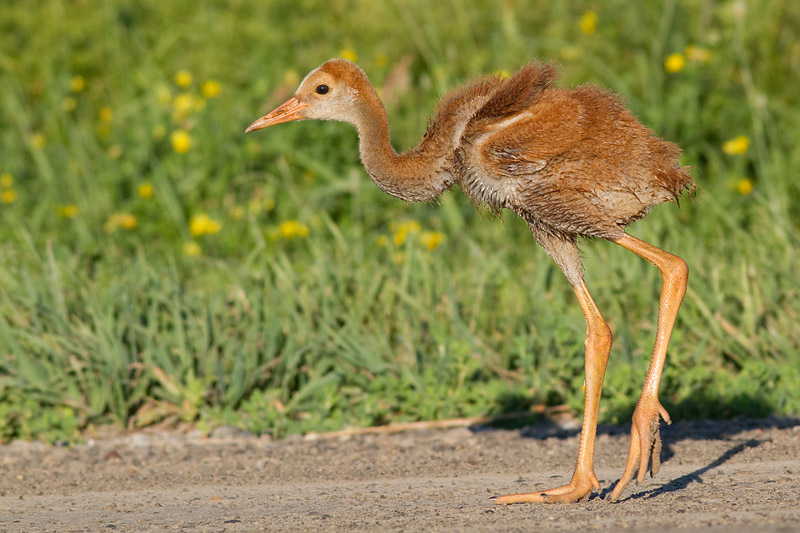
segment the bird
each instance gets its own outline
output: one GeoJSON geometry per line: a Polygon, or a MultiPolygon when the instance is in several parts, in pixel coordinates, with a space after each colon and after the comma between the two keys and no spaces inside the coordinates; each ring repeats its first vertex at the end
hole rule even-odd
{"type": "Polygon", "coordinates": [[[640,484],[649,468],[652,477],[660,471],[660,420],[671,423],[670,416],[659,400],[658,390],[670,338],[688,282],[688,266],[683,259],[627,233],[624,229],[660,203],[677,201],[696,189],[689,167],[679,165],[680,148],[640,123],[615,93],[591,84],[568,88],[555,85],[559,67],[550,61],[531,61],[509,76],[485,75],[443,95],[420,143],[415,147],[398,154],[390,142],[387,112],[376,90],[358,64],[338,58],[328,60],[304,77],[293,97],[246,128],[246,133],[291,121],[307,119],[332,120],[353,124],[358,131],[360,160],[374,183],[388,194],[408,202],[431,202],[456,184],[477,204],[497,213],[507,209],[525,219],[535,239],[564,273],[576,296],[586,322],[584,412],[575,469],[569,483],[551,489],[496,497],[496,504],[532,502],[567,503],[587,500],[601,488],[594,471],[594,454],[601,392],[612,341],[611,331],[586,286],[577,238],[601,238],[623,247],[657,267],[662,277],[655,344],[642,390],[632,416],[630,444],[624,470],[608,500],[617,501],[635,475],[640,484]]]}

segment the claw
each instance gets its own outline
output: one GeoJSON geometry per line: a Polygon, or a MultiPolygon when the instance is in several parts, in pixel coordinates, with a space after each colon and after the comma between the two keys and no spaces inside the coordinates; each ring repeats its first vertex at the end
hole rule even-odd
{"type": "Polygon", "coordinates": [[[592,490],[578,489],[568,485],[567,486],[550,489],[546,491],[531,493],[524,493],[501,496],[496,499],[495,503],[499,505],[505,505],[517,503],[572,503],[586,500],[591,496],[592,490]]]}
{"type": "Polygon", "coordinates": [[[563,486],[548,490],[529,493],[524,493],[501,496],[496,499],[496,504],[505,505],[516,503],[569,503],[588,500],[594,489],[599,490],[600,487],[599,482],[593,472],[586,475],[579,474],[571,480],[569,484],[563,486]]]}
{"type": "Polygon", "coordinates": [[[660,417],[664,418],[667,423],[672,423],[666,410],[656,401],[640,403],[634,413],[631,431],[631,442],[626,467],[620,480],[610,495],[610,501],[616,501],[638,471],[636,478],[637,485],[643,482],[648,469],[649,463],[651,478],[659,472],[661,464],[660,456],[662,448],[662,443],[660,435],[660,417]],[[650,408],[642,406],[650,403],[650,408]]]}

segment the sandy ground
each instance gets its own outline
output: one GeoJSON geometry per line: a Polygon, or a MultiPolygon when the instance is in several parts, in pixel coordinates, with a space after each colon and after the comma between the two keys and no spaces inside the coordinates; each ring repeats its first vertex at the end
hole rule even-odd
{"type": "Polygon", "coordinates": [[[772,419],[678,423],[662,428],[664,463],[658,477],[628,488],[623,499],[613,504],[604,499],[622,471],[628,444],[628,428],[602,427],[598,438],[596,472],[604,488],[587,502],[569,505],[494,505],[489,497],[511,492],[539,490],[562,484],[570,478],[578,442],[577,432],[546,423],[517,430],[462,428],[371,435],[295,437],[276,442],[221,428],[207,438],[195,432],[148,432],[97,439],[71,448],[20,442],[0,446],[0,531],[127,531],[158,530],[238,531],[371,530],[478,531],[675,530],[684,528],[723,531],[799,531],[800,523],[800,420],[772,419]]]}

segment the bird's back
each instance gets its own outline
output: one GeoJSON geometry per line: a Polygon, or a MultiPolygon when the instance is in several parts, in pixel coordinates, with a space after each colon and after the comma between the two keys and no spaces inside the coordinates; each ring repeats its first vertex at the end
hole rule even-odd
{"type": "MultiPolygon", "coordinates": [[[[582,235],[614,238],[620,235],[624,226],[646,214],[649,209],[662,202],[676,199],[683,191],[694,187],[691,175],[678,164],[679,147],[657,137],[628,111],[616,95],[593,86],[584,86],[573,89],[556,88],[551,85],[557,74],[554,66],[533,63],[503,81],[495,78],[480,85],[483,102],[466,123],[461,135],[461,142],[453,157],[453,172],[467,194],[477,203],[488,205],[491,209],[510,208],[530,222],[566,236],[582,235]]],[[[470,91],[451,95],[448,106],[458,107],[454,101],[470,91]]]]}

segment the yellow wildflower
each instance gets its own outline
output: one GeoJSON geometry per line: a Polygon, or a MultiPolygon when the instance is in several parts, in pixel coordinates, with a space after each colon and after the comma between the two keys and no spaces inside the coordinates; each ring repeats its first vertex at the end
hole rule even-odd
{"type": "Polygon", "coordinates": [[[173,102],[173,119],[180,121],[187,117],[192,111],[199,107],[196,97],[190,93],[185,92],[178,95],[173,102]]]}
{"type": "Polygon", "coordinates": [[[686,64],[686,59],[684,55],[680,53],[673,53],[666,58],[664,64],[665,70],[669,73],[676,73],[684,69],[686,64]]]}
{"type": "Polygon", "coordinates": [[[201,88],[201,92],[205,98],[214,98],[220,95],[221,90],[221,86],[219,82],[215,80],[206,80],[203,84],[201,88]]]}
{"type": "Polygon", "coordinates": [[[248,203],[248,211],[253,214],[258,214],[262,211],[263,207],[263,203],[261,202],[259,198],[251,198],[248,203]]]}
{"type": "Polygon", "coordinates": [[[7,188],[11,188],[13,184],[13,179],[12,175],[8,172],[5,172],[0,175],[0,187],[7,188]]]}
{"type": "Polygon", "coordinates": [[[234,220],[239,220],[243,218],[246,212],[244,207],[240,205],[235,205],[229,209],[229,216],[234,220]]]}
{"type": "Polygon", "coordinates": [[[77,205],[73,204],[68,204],[66,205],[58,206],[56,209],[56,213],[59,218],[71,219],[76,217],[79,213],[79,209],[77,205]]]}
{"type": "Polygon", "coordinates": [[[752,180],[748,178],[744,178],[737,181],[736,188],[739,193],[743,195],[747,195],[751,193],[754,187],[754,184],[752,180]]]}
{"type": "Polygon", "coordinates": [[[750,141],[748,137],[743,135],[740,135],[723,143],[722,149],[726,154],[733,155],[741,155],[746,153],[749,149],[750,141]]]}
{"type": "Polygon", "coordinates": [[[131,214],[127,213],[120,213],[119,222],[120,226],[126,229],[132,229],[137,226],[138,222],[135,216],[131,214]]]}
{"type": "Polygon", "coordinates": [[[268,197],[261,199],[259,195],[253,197],[248,201],[248,205],[247,207],[249,212],[257,215],[263,211],[268,212],[272,211],[275,207],[276,203],[274,199],[270,197],[268,197]]]}
{"type": "Polygon", "coordinates": [[[122,152],[122,148],[118,145],[112,145],[108,150],[108,155],[113,159],[119,159],[120,156],[121,158],[122,152]]]}
{"type": "Polygon", "coordinates": [[[572,45],[567,45],[560,50],[560,55],[563,60],[568,61],[574,61],[578,59],[583,55],[583,51],[580,47],[572,45]]]}
{"type": "Polygon", "coordinates": [[[139,197],[144,199],[148,199],[152,198],[154,193],[153,191],[153,187],[149,182],[144,182],[138,186],[138,193],[139,197]]]}
{"type": "Polygon", "coordinates": [[[289,220],[280,224],[278,230],[281,237],[285,239],[291,240],[297,237],[303,238],[309,236],[309,228],[304,224],[295,220],[289,220]]]}
{"type": "Polygon", "coordinates": [[[398,224],[392,224],[390,227],[395,233],[393,238],[395,245],[400,246],[406,241],[408,234],[418,233],[421,228],[418,222],[414,221],[409,221],[398,224]]]}
{"type": "Polygon", "coordinates": [[[98,116],[101,122],[110,122],[113,118],[113,113],[110,107],[104,107],[99,110],[98,116]]]}
{"type": "Polygon", "coordinates": [[[421,228],[420,224],[416,221],[410,221],[404,222],[397,225],[393,226],[396,231],[405,231],[409,233],[415,233],[419,232],[421,228]]]}
{"type": "Polygon", "coordinates": [[[115,231],[119,228],[123,228],[129,230],[133,229],[137,226],[138,222],[135,216],[129,213],[123,212],[112,214],[106,222],[104,228],[107,233],[111,233],[115,231]]]}
{"type": "Polygon", "coordinates": [[[62,109],[65,111],[70,112],[75,110],[77,106],[77,101],[72,97],[65,97],[62,101],[62,109]]]}
{"type": "Polygon", "coordinates": [[[7,204],[11,204],[16,200],[17,196],[17,192],[13,189],[7,189],[0,192],[0,203],[7,204]]]}
{"type": "Polygon", "coordinates": [[[423,232],[420,236],[420,240],[423,245],[427,247],[430,251],[434,251],[443,243],[444,237],[443,233],[437,232],[423,232]]]}
{"type": "Polygon", "coordinates": [[[212,219],[206,213],[200,213],[191,217],[189,224],[189,230],[191,235],[196,237],[206,234],[215,234],[220,232],[221,228],[221,223],[212,219]]]}
{"type": "Polygon", "coordinates": [[[193,257],[198,256],[202,254],[202,248],[197,242],[193,241],[187,241],[183,246],[183,253],[188,256],[193,257]]]}
{"type": "Polygon", "coordinates": [[[380,235],[376,241],[376,244],[380,247],[387,247],[389,243],[388,237],[384,235],[380,235]]]}
{"type": "Polygon", "coordinates": [[[71,91],[77,93],[81,92],[85,89],[86,83],[85,85],[85,80],[82,76],[78,75],[72,78],[70,82],[70,87],[71,91]]]}
{"type": "Polygon", "coordinates": [[[179,87],[184,88],[189,87],[192,83],[192,75],[186,70],[181,70],[176,73],[174,77],[174,81],[179,87]]]}
{"type": "Polygon", "coordinates": [[[596,12],[590,10],[583,14],[580,21],[580,27],[582,32],[587,35],[591,35],[596,32],[596,27],[598,16],[596,12]]]}
{"type": "Polygon", "coordinates": [[[709,63],[711,56],[711,52],[706,48],[693,45],[689,45],[685,47],[685,54],[687,58],[691,61],[702,63],[709,63]]]}
{"type": "Polygon", "coordinates": [[[36,132],[30,135],[29,139],[31,143],[34,147],[39,149],[43,148],[46,144],[46,140],[43,134],[39,132],[36,132]]]}
{"type": "Polygon", "coordinates": [[[357,58],[357,54],[356,53],[353,49],[349,48],[345,48],[340,51],[339,56],[344,59],[346,59],[353,62],[356,62],[357,58]]]}
{"type": "Polygon", "coordinates": [[[171,140],[172,146],[175,152],[180,154],[184,154],[190,150],[192,141],[190,135],[184,130],[180,129],[174,131],[171,135],[171,140]]]}

